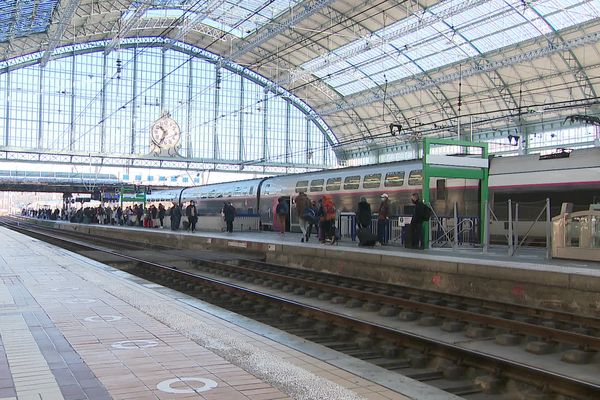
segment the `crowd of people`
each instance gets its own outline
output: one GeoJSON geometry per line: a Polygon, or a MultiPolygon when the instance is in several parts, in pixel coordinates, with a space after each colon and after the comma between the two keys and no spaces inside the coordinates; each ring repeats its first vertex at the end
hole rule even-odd
{"type": "MultiPolygon", "coordinates": [[[[62,209],[63,210],[46,208],[35,210],[23,209],[22,214],[39,219],[66,220],[76,223],[90,223],[127,226],[134,226],[164,229],[166,216],[170,218],[170,229],[176,231],[182,228],[192,232],[196,231],[199,214],[193,199],[184,209],[182,204],[175,202],[167,209],[162,203],[146,207],[142,204],[129,205],[123,208],[119,205],[62,209]],[[187,218],[182,225],[182,216],[187,218]]],[[[300,192],[293,201],[294,207],[302,234],[301,243],[309,242],[314,230],[320,243],[336,244],[340,237],[339,230],[336,226],[337,212],[333,198],[326,194],[316,201],[309,198],[306,193],[300,192]]],[[[383,192],[376,216],[377,224],[376,236],[372,235],[371,228],[373,217],[371,206],[365,197],[361,197],[355,212],[359,239],[359,243],[365,245],[386,245],[389,238],[390,201],[387,194],[383,192]]],[[[411,199],[414,209],[407,237],[407,247],[423,250],[423,224],[428,218],[428,207],[420,199],[418,193],[413,193],[411,199]]],[[[279,197],[275,210],[277,224],[281,234],[285,233],[290,212],[287,198],[279,197]]],[[[224,202],[221,212],[226,232],[232,233],[236,210],[231,202],[224,202]]]]}
{"type": "MultiPolygon", "coordinates": [[[[323,196],[316,202],[309,199],[306,193],[300,192],[294,200],[295,208],[302,234],[301,242],[308,242],[312,233],[312,228],[316,227],[318,238],[321,243],[329,242],[335,244],[340,238],[339,230],[335,227],[336,215],[336,207],[332,197],[327,195],[323,196]]],[[[389,236],[390,203],[388,194],[382,193],[381,200],[376,216],[377,220],[377,235],[373,236],[371,232],[371,226],[373,218],[373,213],[370,205],[365,197],[361,197],[355,212],[357,229],[359,238],[359,244],[370,246],[379,244],[383,246],[388,244],[389,236]]],[[[428,218],[427,211],[428,207],[420,200],[418,193],[412,193],[411,200],[414,209],[407,237],[406,247],[417,249],[424,249],[423,224],[428,218]]],[[[289,213],[285,205],[285,198],[280,197],[276,211],[280,232],[284,233],[285,219],[289,213]]]]}

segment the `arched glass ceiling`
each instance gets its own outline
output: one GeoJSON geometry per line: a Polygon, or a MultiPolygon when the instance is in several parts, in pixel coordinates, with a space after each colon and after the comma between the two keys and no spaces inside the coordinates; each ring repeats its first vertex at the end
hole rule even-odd
{"type": "Polygon", "coordinates": [[[523,5],[521,1],[507,0],[496,0],[482,1],[464,0],[442,2],[360,39],[334,50],[327,54],[303,64],[302,69],[317,76],[344,95],[349,95],[423,72],[454,64],[475,56],[510,46],[600,17],[600,0],[544,0],[523,5]]]}
{"type": "Polygon", "coordinates": [[[143,40],[124,40],[119,50],[107,54],[103,51],[107,41],[61,48],[44,68],[39,65],[40,53],[0,63],[0,103],[8,106],[0,108],[0,143],[12,149],[121,155],[126,156],[149,157],[150,126],[167,109],[182,129],[180,157],[205,162],[247,165],[291,165],[307,168],[319,168],[335,165],[335,158],[331,149],[335,139],[328,127],[305,103],[260,75],[234,63],[226,62],[212,53],[184,44],[172,45],[164,38],[147,38],[143,40]]]}

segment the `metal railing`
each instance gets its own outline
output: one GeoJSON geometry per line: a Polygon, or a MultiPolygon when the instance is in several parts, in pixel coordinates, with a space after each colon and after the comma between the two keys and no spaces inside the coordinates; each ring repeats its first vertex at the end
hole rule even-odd
{"type": "Polygon", "coordinates": [[[454,247],[464,245],[478,245],[480,241],[480,218],[475,216],[456,217],[440,216],[436,215],[430,222],[431,241],[430,242],[432,247],[442,247],[449,246],[454,247]]]}
{"type": "MultiPolygon", "coordinates": [[[[407,227],[404,222],[408,216],[391,216],[386,222],[384,239],[384,243],[395,245],[404,245],[406,237],[406,231],[407,227]]],[[[355,241],[357,234],[357,225],[355,212],[342,212],[338,217],[337,226],[340,231],[340,236],[355,241]]],[[[370,230],[372,234],[377,235],[378,233],[378,221],[377,217],[373,217],[371,220],[370,230]]]]}

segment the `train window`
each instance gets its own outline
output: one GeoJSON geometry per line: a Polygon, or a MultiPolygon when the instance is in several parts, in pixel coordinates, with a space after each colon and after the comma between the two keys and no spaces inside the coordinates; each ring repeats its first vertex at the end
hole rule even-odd
{"type": "Polygon", "coordinates": [[[357,189],[359,188],[360,180],[360,176],[356,175],[358,176],[350,176],[345,178],[344,181],[344,190],[350,190],[357,189]]]}
{"type": "Polygon", "coordinates": [[[254,195],[253,194],[254,187],[252,185],[249,189],[249,190],[248,194],[250,195],[254,195]]]}
{"type": "Polygon", "coordinates": [[[308,187],[308,180],[303,180],[305,181],[298,181],[296,184],[295,192],[297,193],[302,192],[306,192],[308,187]]]}
{"type": "Polygon", "coordinates": [[[410,172],[408,180],[408,184],[413,186],[418,185],[422,185],[422,170],[414,170],[410,172]]]}
{"type": "Polygon", "coordinates": [[[363,182],[363,188],[379,188],[381,183],[381,174],[368,174],[370,175],[365,175],[363,182]]]}
{"type": "Polygon", "coordinates": [[[340,190],[341,186],[341,178],[337,177],[339,178],[331,178],[327,179],[326,188],[327,191],[335,191],[340,190]]]}
{"type": "Polygon", "coordinates": [[[446,179],[437,179],[436,182],[436,200],[446,200],[447,195],[446,184],[446,179]]]}
{"type": "Polygon", "coordinates": [[[387,187],[393,187],[402,186],[404,182],[404,178],[405,174],[404,171],[400,171],[396,172],[391,172],[386,174],[384,182],[384,186],[387,187]]]}
{"type": "Polygon", "coordinates": [[[311,181],[310,190],[312,192],[319,192],[323,191],[324,179],[316,179],[318,180],[313,180],[311,181]]]}

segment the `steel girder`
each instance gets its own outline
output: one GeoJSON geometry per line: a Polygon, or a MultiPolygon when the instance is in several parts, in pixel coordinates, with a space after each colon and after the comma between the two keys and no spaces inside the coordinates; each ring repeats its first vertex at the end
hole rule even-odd
{"type": "Polygon", "coordinates": [[[69,0],[67,4],[57,12],[59,16],[56,24],[51,24],[51,31],[49,34],[49,42],[40,62],[41,67],[45,67],[57,46],[59,45],[61,40],[75,13],[80,4],[81,0],[69,0]]]}

